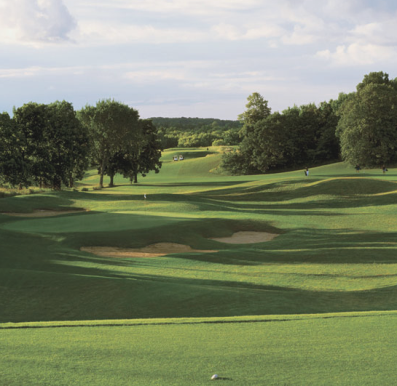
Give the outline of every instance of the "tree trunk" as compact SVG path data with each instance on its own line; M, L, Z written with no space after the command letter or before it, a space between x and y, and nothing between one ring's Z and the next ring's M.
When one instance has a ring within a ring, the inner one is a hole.
M55 176L53 180L53 189L56 190L61 190L61 180L59 176Z
M103 156L101 165L100 170L100 179L99 184L100 188L103 188L103 183L104 171L105 163L105 159Z
M110 187L114 187L114 173L111 173L110 176L110 181L109 185Z
M134 183L138 183L137 177L138 175L138 169L136 165L133 167L133 171L132 174L133 172Z

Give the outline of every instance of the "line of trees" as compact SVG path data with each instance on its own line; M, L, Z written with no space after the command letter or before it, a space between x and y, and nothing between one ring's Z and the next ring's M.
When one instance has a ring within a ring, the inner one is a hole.
M240 143L240 139L239 132L243 125L238 121L214 119L210 118L167 118L157 117L151 118L153 122L159 130L159 136L162 142L164 148L181 147L203 147L229 145L236 145Z
M8 113L0 113L0 182L13 187L17 186L21 188L34 185L56 189L61 189L62 184L68 187L73 187L74 181L82 179L89 166L97 166L100 177L99 186L103 187L104 175L109 176L111 187L115 173L121 173L137 183L139 173L143 175L152 170L159 172L161 165L160 159L162 147L157 135L157 129L150 120L140 120L138 111L124 104L109 99L100 101L94 106L86 106L76 113L71 103L65 101L48 104L29 103L14 109L12 118Z
M242 139L239 148L223 155L221 166L233 174L263 173L269 170L290 169L306 166L311 166L335 161L341 158L351 164L372 167L397 163L397 79L390 80L388 74L379 71L366 75L361 83L357 85L357 91L349 94L340 93L337 100L331 100L318 105L312 104L289 108L281 112L272 113L267 101L258 93L254 93L248 97L247 110L238 117L243 126L240 132Z
M282 113L276 112L272 114L267 102L259 93L254 93L248 97L247 109L243 114L239 115L239 119L244 125L240 133L242 141L238 149L224 155L221 164L223 168L234 174L262 173L272 169L296 168L308 164L312 165L337 160L339 153L339 142L335 134L335 130L338 120L332 101L322 103L318 106L311 104L286 109Z

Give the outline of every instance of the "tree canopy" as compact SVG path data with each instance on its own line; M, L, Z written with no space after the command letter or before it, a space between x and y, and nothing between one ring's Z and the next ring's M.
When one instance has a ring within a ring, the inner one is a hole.
M266 172L271 169L293 168L308 164L316 164L337 159L339 154L339 143L335 135L335 131L338 119L333 108L332 101L322 103L318 106L312 104L289 108L281 112L271 113L266 101L257 92L248 97L247 111L238 117L244 117L245 122L241 134L243 138L238 151L223 155L222 167L234 174Z
M72 105L68 102L62 101L47 105L30 102L14 110L12 119L6 113L1 115L0 124L0 134L2 145L0 152L0 172L3 182L13 186L17 185L20 187L35 184L42 186L49 186L55 189L60 189L62 183L68 186L73 186L74 179L82 178L87 165L88 143L88 135L77 119Z
M133 144L138 148L142 135L142 131L139 122L139 115L137 111L125 104L110 99L97 101L96 106L87 106L80 110L78 116L84 126L88 129L91 143L91 155L93 160L98 166L100 178L99 185L103 188L103 178L106 172L113 178L116 170L111 167L110 161L115 159L117 153L122 152L126 143Z
M358 164L362 166L379 166L392 163L397 161L397 93L394 81L389 81L387 74L379 73L372 73L364 78L364 81L357 86L357 92L344 102L339 111L340 119L337 130L340 139L342 158L352 164Z

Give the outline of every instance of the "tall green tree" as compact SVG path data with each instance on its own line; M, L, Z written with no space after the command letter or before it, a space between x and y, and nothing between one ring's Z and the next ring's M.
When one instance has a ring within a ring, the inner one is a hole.
M18 132L15 122L9 115L8 113L2 113L0 116L0 179L3 183L8 184L13 187L18 186L28 186L30 182L30 167L31 165L26 153L25 140L22 133Z
M144 176L151 171L158 173L163 163L160 161L162 148L161 140L158 137L157 129L151 119L140 120L143 136L139 147L135 146L132 143L125 148L124 155L118 159L120 160L119 169L124 176L129 178L131 182L137 183L139 174Z
M269 168L279 166L286 165L288 158L288 134L285 128L286 116L279 113L275 113L253 125L248 135L244 139L241 144L241 151L249 165L250 169L260 172L266 172Z
M397 161L397 92L394 86L393 82L388 81L388 77L384 76L381 78L385 81L380 82L378 77L372 76L367 76L364 80L373 79L377 82L364 82L359 84L356 93L344 102L339 111L341 117L338 125L337 132L340 138L342 158L352 164L358 164L372 167L390 163Z
M251 125L256 123L266 118L271 114L271 110L268 106L268 101L264 99L262 95L256 92L255 92L247 97L248 102L246 105L246 109L243 113L238 116L238 120L245 125Z
M52 172L52 166L48 159L48 153L49 145L46 137L48 133L49 122L48 121L47 106L43 104L39 104L31 102L18 108L14 108L13 113L13 119L15 123L15 127L19 141L19 148L26 165L28 165L29 177L21 179L20 184L30 184L35 183L42 184L45 180L49 180Z
M96 106L87 106L79 111L78 117L89 132L92 152L92 158L98 166L98 170L100 177L99 185L103 188L103 179L106 172L113 176L115 171L109 163L116 156L118 152L122 152L126 144L139 143L142 137L141 126L139 123L139 115L137 111L127 105L110 99L97 101Z
M30 177L20 177L20 184L36 183L40 185L50 186L54 189L60 189L62 184L68 186L73 185L74 178L81 178L87 165L88 143L87 131L81 125L71 103L65 101L59 102L57 101L49 105L33 103L28 103L14 110L14 135L17 139L16 147L21 157L22 162Z
M48 105L48 118L49 124L46 136L49 145L48 152L48 160L51 164L53 169L51 178L52 187L56 189L60 189L62 183L68 186L72 187L75 180L82 179L88 166L89 144L88 130L81 123L77 118L73 107L71 103L64 101L60 102L58 101Z
M397 80L395 79L389 79L389 75L387 73L381 72L371 72L371 73L364 75L363 81L359 83L356 87L356 88L358 92L365 88L368 84L386 85L390 86L396 89L397 89Z
M258 157L259 153L257 143L254 142L258 140L259 126L260 122L264 122L271 114L271 110L268 106L268 101L265 100L261 94L254 92L247 99L246 109L242 114L238 115L238 120L244 125L240 131L239 134L242 139L239 149L235 151L224 154L222 158L221 167L233 174L248 174L263 171L266 162L263 158L259 161ZM263 142L265 139L261 137L259 139Z

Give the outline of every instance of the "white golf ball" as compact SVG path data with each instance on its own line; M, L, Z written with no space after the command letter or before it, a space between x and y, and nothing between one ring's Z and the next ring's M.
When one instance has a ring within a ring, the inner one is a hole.
M219 378L220 377L216 374L215 374L210 378L213 380L215 380Z

